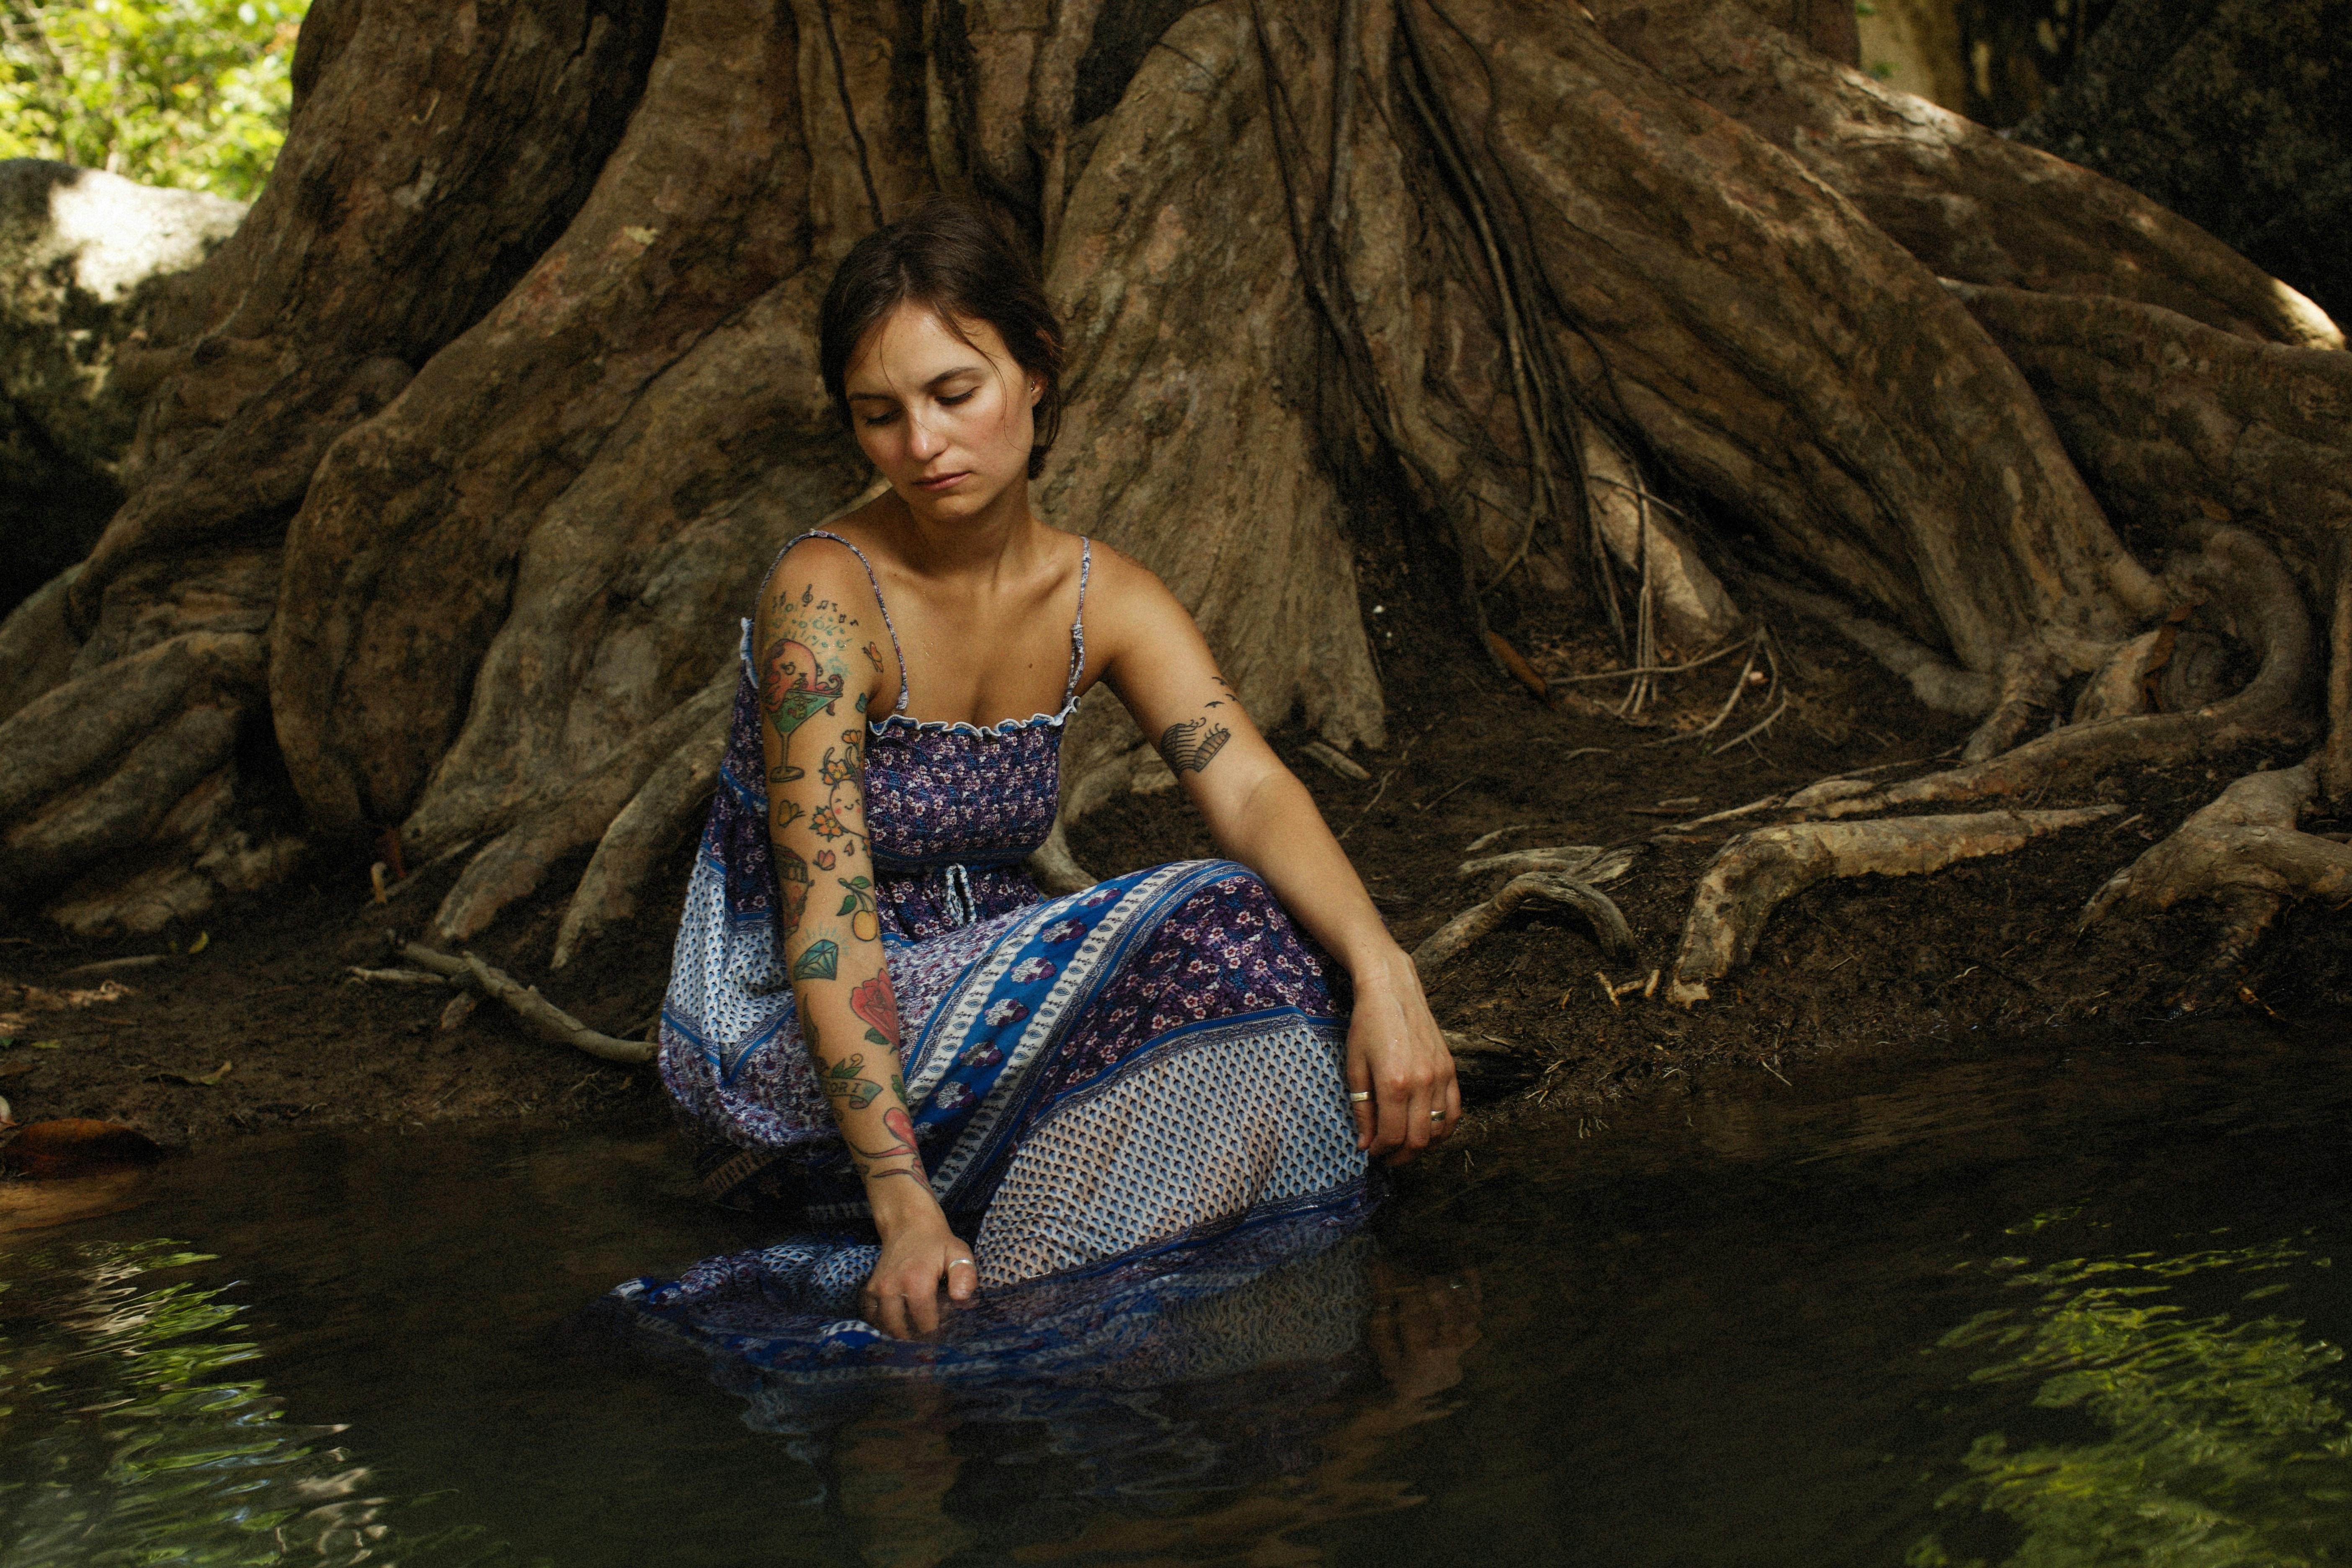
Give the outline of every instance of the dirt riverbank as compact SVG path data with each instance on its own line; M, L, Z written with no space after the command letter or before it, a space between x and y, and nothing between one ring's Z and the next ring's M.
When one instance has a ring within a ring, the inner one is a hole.
M1623 688L1595 682L1554 709L1387 611L1374 616L1391 705L1389 745L1358 758L1369 776L1347 779L1311 760L1297 733L1277 735L1408 950L1490 889L1493 879L1457 876L1470 845L1638 844L1634 868L1612 888L1640 949L1633 962L1606 960L1580 922L1545 914L1516 920L1448 966L1431 985L1439 1021L1476 1049L1462 1060L1475 1118L1465 1146L1536 1104L1581 1113L1675 1076L1780 1072L1790 1058L1976 1030L2006 1037L2059 1026L2159 1021L2210 936L2208 915L2193 908L2075 937L2074 916L2102 881L2261 759L2246 756L2164 773L2094 778L2040 805L2118 804L2111 819L1931 876L1827 883L1788 901L1771 920L1754 964L1693 1012L1621 988L1670 964L1695 879L1739 823L1670 833L1675 825L1843 771L1933 759L1959 743L1966 722L1922 710L1901 686L1835 642L1788 627L1780 642L1788 709L1753 742L1708 752L1765 712L1755 700L1706 741L1683 738L1722 707L1739 658L1672 679L1642 727L1610 714ZM659 1114L660 1092L649 1069L611 1066L527 1036L502 1008L488 1005L445 1029L448 991L352 982L351 966L387 964L387 934L420 931L457 868L422 870L375 902L363 847L318 853L287 886L220 903L200 921L155 937L88 942L20 917L0 938L0 1088L20 1121L83 1116L129 1123L170 1147L284 1127L419 1123L467 1117L573 1121ZM673 928L656 917L553 973L546 968L562 904L554 894L513 909L475 946L485 957L607 1034L644 1037L663 989ZM2288 1032L2352 1002L2352 956L2341 913L2309 905L2290 910L2259 952L2238 1007ZM1213 851L1198 820L1175 791L1121 796L1073 834L1077 858L1098 876ZM1517 627L1517 637L1551 673L1608 667L1607 648ZM692 852L681 844L652 909L676 909ZM160 961L93 976L75 969L128 956ZM547 887L569 889L577 865L557 868Z

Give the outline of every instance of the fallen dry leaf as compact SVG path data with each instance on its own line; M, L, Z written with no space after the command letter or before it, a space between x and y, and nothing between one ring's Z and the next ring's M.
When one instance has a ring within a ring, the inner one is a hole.
M163 1071L151 1075L150 1081L171 1082L194 1087L216 1087L233 1069L234 1062L226 1060L212 1073L201 1075L192 1075L171 1071Z

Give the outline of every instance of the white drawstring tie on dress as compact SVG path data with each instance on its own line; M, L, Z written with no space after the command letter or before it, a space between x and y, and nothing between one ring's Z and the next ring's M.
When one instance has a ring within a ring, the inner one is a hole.
M953 863L944 868L943 877L948 914L953 924L959 927L969 925L976 919L976 903L967 868L962 863Z

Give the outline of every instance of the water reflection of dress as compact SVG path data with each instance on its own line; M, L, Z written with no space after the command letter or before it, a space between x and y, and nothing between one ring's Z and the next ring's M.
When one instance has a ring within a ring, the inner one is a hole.
M1255 874L1228 860L1161 865L1048 901L1022 868L1050 830L1057 808L1059 747L1084 661L1085 546L1067 687L1059 710L984 728L908 719L904 672L893 712L868 725L866 797L882 939L905 1026L907 1098L932 1186L952 1224L972 1241L984 1293L1030 1282L1098 1281L1111 1298L1149 1306L1146 1277L1262 1270L1282 1256L1327 1245L1360 1220L1368 1199L1340 1074L1345 1032L1316 951ZM620 1290L639 1313L773 1366L955 1357L945 1344L898 1348L848 1317L875 1255L863 1195L805 1050L772 921L778 893L771 855L747 622L745 661L724 768L688 895L661 1028L660 1068L698 1145L698 1173L720 1202L778 1210L842 1232L700 1263L676 1282L640 1280ZM1001 1337L986 1360L1029 1356Z

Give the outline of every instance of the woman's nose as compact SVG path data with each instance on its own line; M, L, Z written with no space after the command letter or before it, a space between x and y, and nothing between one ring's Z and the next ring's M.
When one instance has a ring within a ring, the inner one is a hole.
M943 451L947 443L942 434L931 428L924 417L910 412L908 418L909 456L919 461L925 461Z

